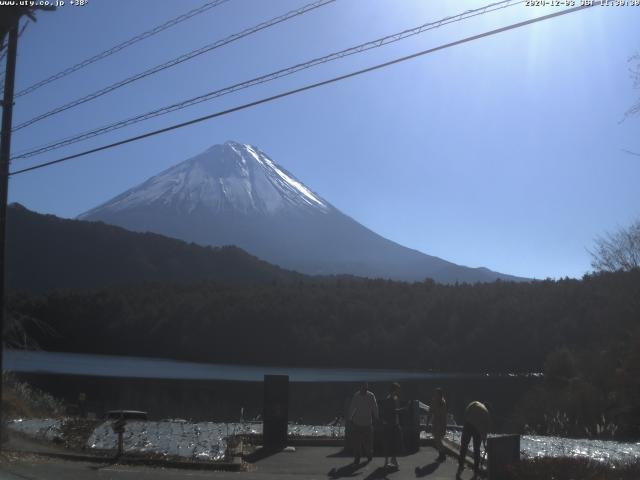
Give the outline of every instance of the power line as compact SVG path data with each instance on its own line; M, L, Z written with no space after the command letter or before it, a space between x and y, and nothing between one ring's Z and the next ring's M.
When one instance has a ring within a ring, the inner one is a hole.
M112 84L106 87L58 107L52 110L39 115L14 127L14 131L19 130L42 120L95 99L129 84L187 61L208 52L293 18L304 14L315 9L336 1L337 0L317 0L300 8L293 10L235 34L229 36L195 50L188 52L168 61Z
M78 153L11 172L10 176L32 171L108 149L181 128L246 109L309 90L374 71L432 53L466 43L546 20L600 5L597 1L592 4L586 4L516 23L435 47L359 70L326 80L314 83L278 94L228 109L139 135Z
M29 20L26 20L19 32L18 34L18 38L20 38L22 34L23 34L27 27L29 23Z
M16 93L14 97L20 97L29 94L43 86L67 76L91 64L108 57L132 45L172 27L193 17L229 1L230 0L213 0L197 8L193 9L149 30L139 34L127 40L74 65L63 70L32 85Z
M428 23L352 47L317 58L236 84L154 110L69 137L65 138L17 155L12 159L19 159L26 158L57 149L156 117L176 111L238 91L287 76L312 67L399 41L442 26L474 17L483 14L523 3L525 0L503 0L477 9L469 10L459 14Z
M621 148L622 152L629 154L629 155L640 156L640 153L626 149L622 149Z

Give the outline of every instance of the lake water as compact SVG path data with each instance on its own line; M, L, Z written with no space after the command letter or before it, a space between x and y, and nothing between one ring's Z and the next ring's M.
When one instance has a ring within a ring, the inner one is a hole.
M394 370L280 367L212 364L185 362L166 359L52 352L12 350L5 350L3 358L4 369L18 373L37 373L107 377L160 379L234 381L257 382L262 381L264 375L289 375L291 382L358 382L363 381L380 382L406 380L428 380L521 376L516 374L506 375L496 375L422 372Z
M493 410L499 415L506 416L523 393L540 380L536 375L488 375L345 368L310 368L204 364L154 358L7 350L4 355L4 368L15 373L20 378L70 404L75 404L81 392L86 397L87 410L100 417L104 412L113 409L127 409L142 410L149 413L149 419L184 418L196 421L230 422L239 420L241 407L247 418L253 418L262 412L263 394L263 378L265 374L288 374L291 380L289 410L290 418L300 423L320 425L344 414L345 404L363 380L367 380L377 397L385 395L390 381L401 382L404 399L416 399L429 403L434 388L441 387L447 392L451 412L460 415L470 400L481 399L492 402Z

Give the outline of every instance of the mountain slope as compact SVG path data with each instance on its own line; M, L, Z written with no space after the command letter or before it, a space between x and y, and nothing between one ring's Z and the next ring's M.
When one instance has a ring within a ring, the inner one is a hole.
M236 245L261 258L282 267L310 274L349 274L405 280L422 280L427 277L446 283L521 279L482 268L468 268L404 247L373 232L338 210L255 147L234 142L226 142L172 167L105 203L83 214L79 218L85 220L99 220L135 231L150 231L204 245Z
M289 282L304 278L300 274L283 270L258 259L235 247L212 248L200 246L150 233L134 233L121 228L109 225L62 219L51 215L43 215L30 211L18 204L11 204L8 209L7 250L8 257L7 280L9 288L16 290L43 291L54 288L88 288L139 284L145 282L183 283L207 279L227 283L254 283Z

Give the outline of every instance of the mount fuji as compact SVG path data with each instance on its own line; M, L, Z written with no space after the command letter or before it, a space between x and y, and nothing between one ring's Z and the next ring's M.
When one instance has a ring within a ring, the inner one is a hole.
M236 245L261 258L282 267L310 274L346 274L402 280L421 281L428 277L443 283L524 279L495 272L485 268L468 268L402 246L375 233L341 212L254 146L229 141L212 147L200 154L174 166L78 217L82 220L100 221L140 232L148 231L204 245Z

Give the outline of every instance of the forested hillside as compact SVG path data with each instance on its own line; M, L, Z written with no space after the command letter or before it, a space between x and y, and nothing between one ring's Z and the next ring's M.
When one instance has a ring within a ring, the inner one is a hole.
M303 276L279 268L250 255L237 247L204 247L150 233L134 233L121 228L100 223L61 219L52 215L45 215L33 212L17 204L12 204L8 210L7 245L7 281L10 289L42 292L52 288L89 288L139 284L149 282L182 283L205 279L240 284L295 280Z
M79 292L54 292L41 296L15 295L11 300L11 309L48 323L59 335L49 337L33 332L46 349L65 351L163 356L190 360L224 362L388 367L484 371L540 371L549 352L562 347L592 349L594 355L612 346L621 354L625 344L640 325L640 271L608 273L572 280L446 286L429 281L412 284L380 280L340 279L236 287L206 282L195 285L158 285Z

